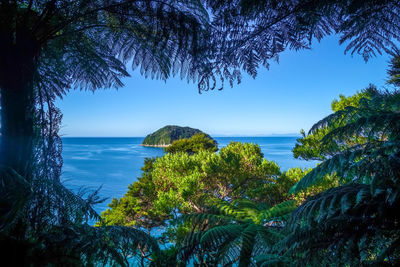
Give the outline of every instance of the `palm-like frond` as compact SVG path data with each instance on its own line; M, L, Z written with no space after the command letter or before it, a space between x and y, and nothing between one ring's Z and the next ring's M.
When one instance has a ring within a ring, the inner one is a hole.
M352 261L351 265L360 264L381 264L388 256L392 262L398 262L398 258L394 252L399 250L398 239L400 232L396 226L399 216L391 213L398 208L400 198L397 193L392 202L387 201L387 188L381 188L371 195L370 185L356 184L349 184L328 190L312 198L295 210L291 219L288 223L287 231L288 235L279 246L285 254L298 261L298 265L309 263L312 259L318 261L326 263L332 261L339 266ZM358 251L364 251L361 255L357 257ZM389 249L391 253L386 253Z
M280 245L281 253L286 256L291 257L297 265L309 264L313 262L334 265L348 264L353 265L379 265L388 262L395 265L399 263L400 259L397 255L400 250L400 230L398 226L400 219L396 211L400 205L400 126L399 122L400 102L400 95L397 91L384 93L376 91L370 99L361 99L359 107L350 107L329 116L319 122L311 129L311 133L323 127L335 124L337 126L323 138L322 142L340 143L355 137L363 137L362 142L353 144L342 150L338 150L335 155L321 163L310 172L291 189L292 192L298 192L320 181L327 174L336 173L343 185L330 189L311 198L295 210L286 228L288 235Z
M73 193L60 182L62 160L61 155L61 142L57 134L61 117L59 112L52 104L54 96L47 95L46 91L41 91L37 98L38 115L35 119L36 135L32 139L35 150L30 179L26 180L9 167L0 167L0 198L1 206L0 229L0 245L6 249L0 254L16 265L28 265L33 263L39 265L70 265L79 266L108 263L112 265L117 264L123 266L128 265L127 260L137 254L139 248L143 251L158 251L158 246L150 236L139 230L125 227L92 227L88 223L102 219L93 208L94 205L104 200L98 196L100 188L92 192L83 189Z
M135 254L137 248L147 249L145 239L132 243L140 233L133 229L109 229L88 227L88 221L101 219L91 206L101 200L96 191L92 194L83 192L74 193L63 186L60 180L62 162L61 151L61 141L57 134L61 120L61 113L53 104L56 97L62 97L71 87L93 91L101 88L122 86L122 78L129 76L125 65L131 61L133 68L139 67L142 75L165 80L171 75L180 74L183 79L196 80L208 59L203 50L208 38L208 15L200 1L134 1L128 0L60 1L47 0L43 1L16 1L0 4L0 14L3 50L0 65L0 85L2 92L14 90L7 81L17 76L17 85L22 85L29 101L22 106L20 112L28 115L19 117L21 125L27 125L26 130L18 130L9 136L2 132L3 141L12 140L24 140L17 145L26 146L27 155L16 155L29 174L29 182L9 169L2 168L0 172L2 212L0 227L1 243L16 239L29 243L30 252L17 249L21 254L28 253L39 256L34 262L50 260L51 253L73 260L75 264L88 264L99 259L110 259L122 264L117 247L125 242L123 238L129 239L129 254ZM21 54L28 55L11 66L8 58L14 58ZM20 69L27 70L28 74L20 75ZM21 132L22 139L12 135ZM53 249L52 245L59 247L63 250ZM14 41L10 41L9 36L15 36ZM5 118L2 123L13 121ZM10 128L3 125L2 130Z
M232 84L241 80L241 70L255 77L260 66L269 67L271 60L279 60L280 53L287 49L297 50L310 48L313 40L320 40L328 35L336 34L340 36L340 44L346 44L345 52L361 55L365 60L384 52L388 52L397 46L400 39L398 28L400 24L399 10L400 6L398 1L389 1L377 2L373 0L363 1L317 1L309 0L287 1L261 1L238 0L231 1L211 0L206 2L214 16L212 22L214 56L211 63L213 77L221 78L222 82L227 81ZM216 86L210 86L205 82L200 86L206 90L210 88L220 88Z
M314 125L310 131L312 133L323 127L339 123L342 124L325 135L321 142L326 144L331 143L339 144L355 137L360 137L364 138L362 143L356 143L343 150L337 150L334 156L326 160L316 167L292 188L292 192L303 190L323 178L325 174L337 172L344 182L351 180L367 183L379 183L375 177L380 176L394 177L393 168L398 165L400 161L399 157L400 133L395 129L400 129L400 120L399 109L400 95L396 92L392 94L384 94L376 92L371 100L363 99L362 98L360 108L348 107L342 111L335 112Z
M182 217L183 221L192 223L193 229L182 243L181 259L187 261L200 251L207 254L213 260L214 264L228 265L236 262L241 266L247 266L254 265L254 256L268 252L271 248L281 237L280 230L291 212L296 206L293 201L288 201L277 205L268 209L264 205L256 204L248 200L237 200L231 203L224 202L210 210L214 213L202 214L196 214L186 215Z
M207 34L208 15L200 1L121 1L76 1L72 3L58 3L53 6L34 3L32 9L38 11L24 14L40 21L37 27L32 34L43 47L39 57L36 84L50 93L61 96L70 88L76 88L94 90L101 88L119 87L123 85L121 78L129 76L125 66L129 61L134 69L139 67L142 76L165 80L171 75L179 74L181 78L196 81L205 67L207 58L204 52L205 44L208 39ZM41 21L38 17L45 14L47 21Z
M31 193L30 187L28 182L11 168L0 166L0 193L1 197L0 214L0 232L7 231L7 228L11 226L15 220L21 216L23 208L28 200Z
M288 200L288 201L283 202L276 205L266 210L262 210L259 214L261 221L277 221L281 220L286 221L287 217L297 206L296 201L292 200Z
M264 254L256 257L255 256L255 260L257 264L257 266L262 267L273 267L278 266L276 267L285 266L289 266L290 264L290 258L289 258L275 254Z
M18 175L8 169L2 169L1 173L2 185L2 211L0 237L0 243L10 242L9 250L21 250L21 253L29 253L24 260L38 264L72 265L88 265L101 262L126 266L128 258L138 253L137 249L157 252L158 246L152 237L142 231L128 227L95 227L88 225L89 220L100 220L100 216L93 210L92 205L102 200L97 197L98 191L91 193L84 198L82 194L75 194L66 188L58 181L46 179L36 179L30 183L23 180L19 182ZM23 230L24 239L15 241L12 235ZM9 185L8 179L12 179L14 186ZM26 228L21 230L21 223Z
M94 227L84 224L82 225L64 225L54 226L46 231L39 233L33 237L35 242L31 243L30 250L32 254L27 256L27 260L40 264L85 266L90 265L104 265L108 264L112 265L125 266L129 265L128 260L137 254L137 248L140 247L144 250L149 250L158 251L158 247L154 240L148 235L141 231L125 227Z

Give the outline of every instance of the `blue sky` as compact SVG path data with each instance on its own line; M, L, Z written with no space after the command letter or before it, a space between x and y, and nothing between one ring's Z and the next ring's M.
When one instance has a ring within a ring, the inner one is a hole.
M365 63L359 55L344 55L345 46L339 46L337 37L332 36L314 44L312 50L287 51L280 55L280 63L271 62L270 70L260 69L256 80L244 74L242 83L231 88L226 85L224 91L212 91L199 94L196 85L173 77L165 82L143 78L138 70L130 72L132 76L124 80L125 86L117 90L113 89L99 90L95 92L72 91L56 104L64 114L61 131L62 136L143 136L169 124L198 128L214 136L265 136L279 134L297 135L301 129L308 130L313 124L331 112L329 103L340 94L350 95L372 83L380 87L385 86L386 74L389 57L384 54Z

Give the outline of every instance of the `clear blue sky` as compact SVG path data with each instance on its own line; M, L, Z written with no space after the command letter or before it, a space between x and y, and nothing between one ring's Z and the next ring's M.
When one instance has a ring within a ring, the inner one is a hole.
M64 115L61 132L62 136L143 136L164 126L169 124L198 128L214 136L261 136L279 134L296 135L302 128L308 130L313 124L331 112L329 103L340 94L350 95L372 83L380 87L385 86L386 74L389 58L386 54L372 59L366 64L360 56L344 55L345 46L339 46L337 37L330 37L314 44L312 50L288 51L281 55L279 64L272 62L270 70L260 69L256 80L245 75L240 85L235 85L232 89L228 86L222 91L212 91L198 94L197 85L173 77L166 82L142 78L138 70L131 72L132 77L124 79L125 86L117 91L113 89L100 90L95 92L72 91L65 97L56 103Z

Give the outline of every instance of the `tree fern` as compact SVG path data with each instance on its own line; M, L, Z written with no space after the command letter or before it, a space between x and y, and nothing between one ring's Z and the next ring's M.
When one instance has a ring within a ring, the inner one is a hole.
M16 187L9 186L6 180L12 178L15 185L16 180L15 173L4 170L1 177L2 181L1 192L7 192L2 197L2 211L0 235L0 243L3 249L1 254L16 264L26 265L34 263L40 265L72 265L81 266L104 263L115 264L123 266L128 265L128 259L138 253L138 248L157 252L158 244L148 235L142 231L126 227L93 227L88 224L89 220L96 220L100 219L99 215L93 210L92 205L98 201L97 192L91 193L84 198L70 191L57 181L46 179L35 179L32 184L23 181ZM23 192L22 196L17 192ZM6 242L9 246L5 247Z
M205 1L213 13L212 27L213 40L212 53L216 55L211 58L210 73L200 83L200 89L204 90L220 88L214 81L220 79L223 87L224 80L231 84L241 81L241 72L246 72L254 78L257 74L258 68L262 66L268 68L272 60L278 61L280 53L287 49L297 50L310 48L314 40L319 40L330 35L336 34L340 37L339 44L346 44L345 53L361 55L365 60L396 48L400 39L398 28L400 24L400 19L398 15L400 6L397 1L389 1L377 2L373 0L363 1L315 1L311 0L293 1L258 1L238 0L227 2L219 0Z
M1 54L0 58L1 128L0 162L4 165L1 170L1 217L0 228L1 244L14 243L1 255L16 261L15 265L31 263L41 265L51 264L60 265L89 265L101 261L126 265L122 259L123 251L129 248L127 254L134 255L138 248L150 250L157 247L149 245L152 239L135 229L121 228L94 228L88 225L89 220L100 219L91 206L99 201L98 192L88 193L83 191L76 194L65 188L60 181L62 161L61 153L62 145L58 133L62 115L54 105L55 98L64 96L70 89L93 90L111 87L122 87L121 78L129 76L125 65L130 62L133 68L139 67L142 75L165 80L171 75L180 74L183 79L195 80L202 66L203 44L207 39L208 15L200 1L56 1L8 1L0 3Z
M13 169L2 166L0 168L0 181L1 203L0 231L6 231L13 223L16 219L22 215L22 209L28 200L30 194L30 190L29 183L22 177L16 173Z
M231 203L222 203L212 209L213 213L209 214L195 214L183 216L183 221L192 223L193 229L181 244L181 254L182 260L187 261L193 258L199 251L211 258L214 264L228 265L236 263L240 266L244 266L255 265L254 256L260 254L265 253L271 249L272 245L282 237L279 230L283 226L283 222L287 220L287 216L295 207L295 201L284 202L269 209L264 205L256 204L248 200L238 200Z
M292 192L298 192L320 181L327 174L336 173L342 185L338 187L330 189L311 198L295 210L286 228L287 236L280 245L281 255L292 258L296 266L318 262L331 265L379 265L384 264L397 265L400 259L397 254L400 250L399 242L400 230L398 226L400 219L396 211L400 204L399 184L400 164L400 126L399 121L400 97L398 92L381 92L374 90L371 94L371 99L361 98L358 107L348 107L325 118L312 127L311 134L321 128L334 124L336 126L321 139L323 143L340 143L355 137L363 137L362 142L350 145L345 149L337 150L336 154L322 162L310 172L292 188Z

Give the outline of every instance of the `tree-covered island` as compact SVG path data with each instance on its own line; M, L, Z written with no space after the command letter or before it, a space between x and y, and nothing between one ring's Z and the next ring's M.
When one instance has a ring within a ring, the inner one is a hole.
M174 141L186 138L190 138L197 134L203 134L207 138L214 141L209 135L202 132L201 130L189 127L184 127L173 125L167 125L150 134L146 136L142 143L143 146L158 147L166 147L172 144Z

